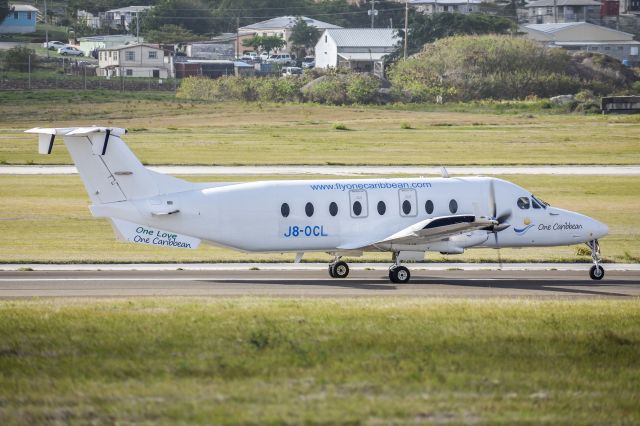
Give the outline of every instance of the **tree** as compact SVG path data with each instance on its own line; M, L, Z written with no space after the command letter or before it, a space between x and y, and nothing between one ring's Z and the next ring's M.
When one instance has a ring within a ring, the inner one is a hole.
M180 26L168 24L170 25L164 25L155 30L146 31L145 40L152 43L172 43L192 41L202 40L203 37L194 34L190 31Z
M254 49L264 51L268 54L272 51L284 47L286 43L284 39L283 39L278 36L263 36L255 35L249 39L243 40L243 46L248 47L253 47Z
M307 49L314 47L320 35L319 31L316 27L308 25L301 17L297 17L295 25L292 27L289 39L296 53L299 58L305 56Z
M9 9L8 0L0 0L0 24L9 13Z
M145 33L151 30L154 30L164 25L174 25L179 26L188 30L195 34L214 34L218 32L212 13L208 5L201 0L161 0L144 18L141 27Z

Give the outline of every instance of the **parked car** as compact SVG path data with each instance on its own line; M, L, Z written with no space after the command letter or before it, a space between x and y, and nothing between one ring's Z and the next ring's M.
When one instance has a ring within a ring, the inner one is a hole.
M59 48L58 51L59 54L64 56L68 55L77 56L84 56L84 55L83 51L71 46L64 46L66 47Z
M240 60L244 61L253 62L257 62L258 58L258 56L256 52L245 52L240 58Z
M43 48L46 48L50 50L56 50L68 46L64 43L59 41L51 41L47 42L44 42L43 44Z
M301 64L302 68L307 69L314 68L315 66L315 57L313 56L305 56Z
M270 56L267 60L267 62L278 64L286 65L290 64L293 60L290 54L275 54Z
M268 53L266 52L262 52L259 56L260 60L264 62L266 62L269 57Z
M282 70L282 76L284 77L297 75L301 75L303 72L302 68L289 66L290 67L284 67Z

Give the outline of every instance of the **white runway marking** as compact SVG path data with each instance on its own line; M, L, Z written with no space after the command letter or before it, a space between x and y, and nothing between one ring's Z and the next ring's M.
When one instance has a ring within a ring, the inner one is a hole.
M149 166L149 169L162 173L175 175L302 175L351 176L376 175L396 175L401 174L419 176L440 176L440 167L427 166L301 166ZM583 166L551 165L547 166L531 165L529 166L455 166L447 167L448 172L452 175L484 175L488 176L517 174L554 175L574 175L595 176L600 175L623 176L640 176L640 165L593 165ZM0 175L64 175L77 174L77 169L73 166L44 166L29 165L25 166L0 166Z

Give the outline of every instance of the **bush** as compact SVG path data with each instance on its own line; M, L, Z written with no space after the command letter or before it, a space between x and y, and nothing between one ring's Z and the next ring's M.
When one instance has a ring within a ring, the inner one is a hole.
M219 101L233 100L242 101L255 101L292 102L301 100L300 89L306 80L295 78L284 78L268 77L264 78L246 77L226 76L215 79L203 77L189 77L182 80L176 96L180 98Z
M348 103L347 92L347 85L346 78L336 75L326 75L313 82L307 89L305 92L305 98L311 101L321 103L337 105L340 105Z
M378 79L367 74L354 74L348 79L347 88L347 96L349 101L353 103L359 103L364 104L373 102L376 99L380 85L380 81Z
M4 66L6 70L13 70L23 72L29 71L29 65L33 71L37 64L38 60L34 50L26 47L18 46L8 50L4 55Z
M390 69L389 76L397 93L406 93L415 101L465 101L481 99L524 99L531 96L544 97L574 93L587 88L595 93L608 93L630 82L629 77L619 72L607 72L608 60L586 56L572 56L565 50L548 48L528 39L494 35L480 36L458 36L442 39L426 46L420 54L413 58L398 63Z

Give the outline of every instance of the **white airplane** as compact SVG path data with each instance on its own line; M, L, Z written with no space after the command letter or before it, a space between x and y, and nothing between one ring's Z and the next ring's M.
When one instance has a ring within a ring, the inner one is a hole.
M61 135L78 170L92 203L90 210L94 216L109 219L118 238L125 241L159 246L196 249L201 241L248 252L295 252L298 263L305 252L326 252L335 257L328 271L332 278L346 278L350 268L340 257L361 255L365 251L391 252L393 264L389 269L389 279L396 284L410 281L410 271L400 263L404 260L422 260L428 250L457 255L468 248L487 247L492 248L571 245L585 242L591 250L593 263L590 273L591 279L600 280L605 275L600 260L598 239L609 233L606 225L582 214L550 206L523 188L504 180L487 177L449 177L443 169L443 178L267 181L244 183L193 183L146 169L122 140L126 129L106 127L80 127L76 128L35 128L25 132L39 134L39 153L51 154L56 136Z

